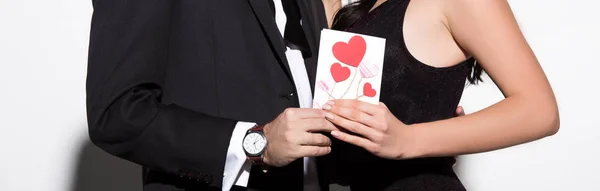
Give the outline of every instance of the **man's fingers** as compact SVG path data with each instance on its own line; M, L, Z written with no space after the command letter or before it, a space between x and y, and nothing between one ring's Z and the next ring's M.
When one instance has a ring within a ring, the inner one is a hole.
M310 146L301 146L299 151L300 155L299 157L312 157L323 156L329 154L331 151L331 147Z
M316 133L305 133L304 135L303 133L301 140L300 139L300 144L304 146L319 146L326 147L331 146L331 140L326 136L322 134Z
M458 116L464 116L465 114L464 110L462 106L458 106L456 110L457 117Z

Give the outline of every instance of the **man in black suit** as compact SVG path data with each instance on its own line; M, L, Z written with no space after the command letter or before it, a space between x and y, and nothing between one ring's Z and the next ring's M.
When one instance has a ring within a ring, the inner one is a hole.
M201 190L257 189L262 190L327 190L329 178L321 166L316 173L314 157L330 153L330 139L319 132L327 132L336 128L325 119L322 111L310 108L316 70L317 52L320 30L327 26L321 1L303 0L93 0L94 14L92 20L87 83L87 106L90 139L95 144L110 154L144 166L144 191ZM317 160L317 166L324 164Z

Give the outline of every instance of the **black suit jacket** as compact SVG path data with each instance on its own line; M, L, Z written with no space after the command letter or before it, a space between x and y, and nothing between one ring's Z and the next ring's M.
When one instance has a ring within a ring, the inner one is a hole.
M87 107L90 139L95 144L110 154L144 166L144 190L217 189L221 187L228 144L237 121L257 122L261 125L272 120L287 107L299 107L294 85L284 52L285 48L266 0L93 0L94 13L92 19L87 82ZM303 19L303 27L310 45L310 53L304 57L311 84L314 84L318 43L321 29L327 26L321 0L297 0ZM267 190L286 190L301 189L302 174L296 172L303 161L299 160L285 167L273 169L265 175L252 174L250 179L261 179L257 185ZM320 171L321 182L325 190L328 183L327 176Z

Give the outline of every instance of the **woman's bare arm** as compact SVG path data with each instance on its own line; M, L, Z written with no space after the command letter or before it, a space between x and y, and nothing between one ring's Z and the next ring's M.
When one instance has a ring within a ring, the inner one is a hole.
M531 141L555 134L559 128L559 114L554 94L548 81L539 63L520 30L507 1L495 0L447 0L445 7L445 13L448 27L452 35L463 48L476 58L502 92L506 98L498 103L485 109L470 115L429 123L417 124L410 128L417 137L413 154L419 157L469 154L499 149Z

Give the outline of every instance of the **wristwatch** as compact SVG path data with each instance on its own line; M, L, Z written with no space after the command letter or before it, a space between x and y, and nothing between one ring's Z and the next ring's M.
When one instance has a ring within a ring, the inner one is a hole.
M242 142L243 146L242 146L249 160L251 160L254 165L258 165L262 167L264 173L268 170L268 166L263 162L264 153L266 149L268 143L263 131L263 126L256 125L247 131L245 136Z

